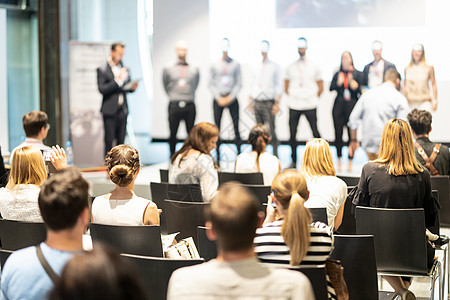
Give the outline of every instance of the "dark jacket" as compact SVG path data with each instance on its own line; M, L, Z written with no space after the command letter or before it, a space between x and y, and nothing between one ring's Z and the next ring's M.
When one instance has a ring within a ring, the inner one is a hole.
M368 78L370 67L374 62L373 60L371 63L367 64L364 68L363 72L364 76L364 86L367 86L368 84ZM392 68L396 70L396 65L388 61L384 60L384 64L383 79L383 83L385 74L388 69Z

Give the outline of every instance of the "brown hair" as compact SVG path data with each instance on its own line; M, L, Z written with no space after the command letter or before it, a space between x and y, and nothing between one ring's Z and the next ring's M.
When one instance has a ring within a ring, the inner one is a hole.
M395 176L412 174L416 174L424 171L421 165L417 160L415 154L412 136L410 127L406 121L399 119L391 119L385 124L382 134L382 138L380 146L380 153L378 157L374 162L385 164L388 170L388 173Z
M126 44L125 46L125 43L121 42L113 42L115 43L111 44L111 51L115 51L118 47L125 48Z
M261 154L265 151L265 148L270 141L271 138L270 133L266 126L262 124L256 124L251 130L249 134L248 143L252 145L252 150L257 152L256 163L257 167L257 171L260 172L260 167L259 158Z
M47 126L48 122L48 117L46 113L41 111L31 111L23 116L22 120L25 133L27 137L34 137L38 135L43 127Z
M222 250L227 251L241 251L250 249L253 245L253 241L258 223L258 208L257 201L254 195L249 192L248 189L235 182L229 182L222 185L219 189L217 194L211 201L211 205L206 210L206 219L212 223L212 227L217 236L218 247Z
M171 163L173 164L177 157L177 156L181 154L181 158L180 163L183 158L185 158L189 151L189 150L194 149L206 155L210 155L209 150L210 143L211 139L218 136L219 132L216 126L210 123L206 122L202 122L195 125L192 129L188 137L185 141L181 149L174 154L171 158Z
M389 68L385 73L384 77L384 81L390 81L394 83L395 83L397 79L401 80L401 76L399 72L394 68Z
M422 47L422 56L420 62L420 64L426 64L425 51L424 46L422 44L418 43L419 44L414 45L414 47L419 45ZM414 48L411 52L411 59L407 67L410 67L414 65L414 61L412 53L414 50Z
M327 141L318 137L307 142L304 154L303 154L301 170L309 177L320 176L336 176L336 172L334 166L331 153L330 147Z
M111 181L120 187L124 187L130 184L133 180L134 176L139 169L140 168L139 155L138 151L134 148L128 145L121 144L114 147L110 150L106 156L105 160Z
M413 131L416 135L428 134L431 131L432 117L431 113L425 110L419 110L415 108L415 109L410 112L407 116L408 121Z
M289 248L291 257L290 264L294 266L299 265L306 254L309 247L310 231L310 226L312 219L309 209L304 206L304 202L308 199L309 193L306 181L302 174L298 171L293 169L288 169L277 175L272 184L272 189L277 200L282 206L286 213L281 232L284 241Z
M11 190L15 185L24 184L32 184L37 186L41 186L47 177L47 173L44 162L42 154L40 150L33 148L29 146L25 146L14 151L14 154L12 159L9 180L7 187Z

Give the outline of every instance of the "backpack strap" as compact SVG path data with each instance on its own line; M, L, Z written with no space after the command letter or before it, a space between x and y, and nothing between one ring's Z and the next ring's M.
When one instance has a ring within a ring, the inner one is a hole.
M48 262L45 258L41 249L40 244L36 246L36 253L38 257L39 261L49 277L52 280L53 284L56 284L59 279L59 277L50 266Z
M417 148L418 152L424 160L425 162L425 167L430 171L433 176L439 175L438 171L436 169L433 164L435 160L441 146L441 144L436 144L433 150L431 157L428 157L423 148L416 141L414 145Z

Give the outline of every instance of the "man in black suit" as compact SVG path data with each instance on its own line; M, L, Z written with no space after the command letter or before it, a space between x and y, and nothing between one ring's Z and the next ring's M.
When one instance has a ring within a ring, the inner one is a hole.
M383 59L382 55L382 51L383 45L381 41L374 41L372 44L372 52L375 60L365 66L363 71L364 75L364 81L365 81L364 85L368 88L372 88L379 85L384 82L384 78L385 74L388 69L392 68L396 70L395 64L392 63Z
M135 91L137 87L137 82L130 87L126 85L130 80L128 68L123 65L122 60L124 55L125 47L125 43L116 42L111 45L111 55L107 58L107 62L103 65L97 68L97 78L98 88L103 97L101 111L103 116L104 126L105 156L113 146L114 138L116 141L116 145L123 144L125 139L127 122L128 108L127 104L126 93Z

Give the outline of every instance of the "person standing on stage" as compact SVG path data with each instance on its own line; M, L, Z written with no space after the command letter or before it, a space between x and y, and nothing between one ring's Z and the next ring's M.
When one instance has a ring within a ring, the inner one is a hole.
M297 144L296 139L298 123L302 114L305 115L310 125L314 138L320 138L320 134L317 127L317 108L320 96L323 91L323 81L320 69L308 58L306 57L307 41L304 37L300 37L297 43L300 58L287 67L285 75L285 91L288 101L289 113L290 143L292 150L292 163L290 167L295 167L297 162Z
M350 129L347 125L350 115L357 101L361 95L361 87L364 82L363 73L355 69L351 53L349 51L345 51L341 57L341 63L339 71L335 73L335 74L330 85L330 91L336 91L337 95L333 107L332 113L335 131L335 146L337 151L338 161L338 171L341 171L342 165L341 156L342 158L342 149L344 144L342 138L344 126L347 126L349 142L350 140ZM351 171L352 157L349 156L347 171Z
M195 98L195 92L198 86L199 80L199 72L198 68L190 65L186 62L187 46L186 41L178 41L175 48L178 59L177 63L169 67L164 68L163 73L163 80L164 88L169 98L169 106L168 110L169 116L170 138L169 140L171 157L175 153L176 143L176 136L181 120L184 120L188 135L194 125L196 115Z
M241 78L241 71L240 64L228 56L228 52L230 47L230 41L226 37L222 41L222 51L223 55L220 60L212 65L210 69L210 79L209 86L214 98L213 105L214 117L215 123L220 132L223 109L228 108L233 122L235 136L235 140L238 154L240 151L240 147L241 141L239 129L239 105L237 95L240 90L242 85ZM220 140L217 146L217 160L220 164Z
M263 40L261 43L261 53L263 58L262 63L257 66L254 70L252 88L250 98L250 108L253 108L257 124L261 124L268 123L272 139L270 140L273 147L273 153L276 157L279 143L277 137L275 129L275 116L279 110L279 104L281 97L281 82L280 69L279 65L268 58L268 54L270 46L268 40Z
M396 69L395 65L392 63L383 59L382 56L382 51L383 45L381 41L374 41L372 44L372 52L375 60L365 66L363 71L364 75L364 84L368 89L381 85L384 81L384 77L387 70L391 68Z
M426 63L424 48L422 44L417 44L412 47L411 60L405 69L404 92L406 98L407 98L409 106L412 111L415 107L419 110L436 111L437 107L437 87L435 77L434 67ZM430 93L429 85L430 81L432 86L432 96Z
M104 126L105 156L111 150L115 139L117 145L124 143L126 132L128 109L126 92L134 92L138 86L137 82L130 86L126 85L131 81L128 68L124 66L122 61L125 51L125 44L120 42L116 42L111 45L111 53L105 64L97 68L97 78L98 88L103 97L101 108L101 112L103 116Z

